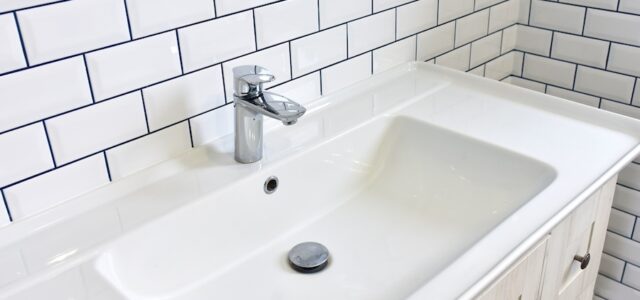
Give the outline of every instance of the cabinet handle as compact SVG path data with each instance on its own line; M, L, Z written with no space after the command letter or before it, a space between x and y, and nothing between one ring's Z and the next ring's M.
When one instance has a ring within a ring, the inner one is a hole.
M589 253L587 253L583 256L575 255L574 258L574 260L580 262L580 268L582 269L586 269L588 266L591 258Z

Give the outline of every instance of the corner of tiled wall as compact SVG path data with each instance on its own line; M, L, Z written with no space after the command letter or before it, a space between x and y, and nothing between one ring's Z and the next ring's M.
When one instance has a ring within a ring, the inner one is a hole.
M524 0L521 7L521 16L515 28L516 34L514 52L521 56L522 67L505 80L513 84L587 105L640 119L640 87L637 83L640 73L640 2L635 0ZM640 299L640 204L640 160L637 159L620 174L612 211L603 258L595 291L597 299Z

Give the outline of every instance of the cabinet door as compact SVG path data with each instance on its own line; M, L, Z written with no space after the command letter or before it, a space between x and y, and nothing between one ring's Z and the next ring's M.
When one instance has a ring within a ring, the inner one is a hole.
M485 300L529 300L538 299L541 287L542 275L547 242L547 237L534 247L522 258L481 295L478 299Z
M542 299L580 299L584 297L591 299L593 291L593 284L597 275L604 242L616 178L613 178L591 196L557 226L552 230L548 246L542 292ZM577 256L585 257L589 253L590 259L588 264L581 266Z

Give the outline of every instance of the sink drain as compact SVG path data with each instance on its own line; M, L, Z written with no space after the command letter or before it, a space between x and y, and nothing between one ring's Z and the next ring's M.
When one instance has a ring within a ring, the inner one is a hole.
M314 242L304 242L293 247L288 254L289 265L295 270L301 273L315 273L323 270L328 265L329 255L328 249L322 244Z

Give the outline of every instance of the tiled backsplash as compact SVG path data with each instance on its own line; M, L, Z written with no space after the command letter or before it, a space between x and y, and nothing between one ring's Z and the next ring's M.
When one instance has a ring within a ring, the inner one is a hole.
M29 217L60 203L232 132L231 68L244 64L259 64L272 70L279 80L270 86L275 90L304 103L409 60L428 61L640 118L640 86L636 83L640 74L640 7L635 0L563 0L559 2L536 0L217 0L82 0L62 1L40 0L0 1L0 190L5 206L0 205L0 226ZM597 293L604 297L638 296L640 278L640 164L632 164L621 174L612 217Z
M524 54L522 73L513 75L509 80L524 87L640 119L640 85L637 80L640 75L640 0L565 0L555 1L527 0L530 4L530 15L516 26L517 40L514 52ZM640 160L626 168L620 175L609 226L604 255L595 294L606 299L640 299L640 192Z
M500 79L511 74L514 64L518 65L522 55L512 51L515 44L515 24L519 15L520 0L469 0L449 1L427 0L298 0L278 1L256 0L99 0L33 1L4 1L0 6L0 189L6 206L0 206L0 225L32 216L61 202L133 173L232 132L232 67L245 64L257 64L269 68L278 79L271 87L303 103L406 61L427 60Z

